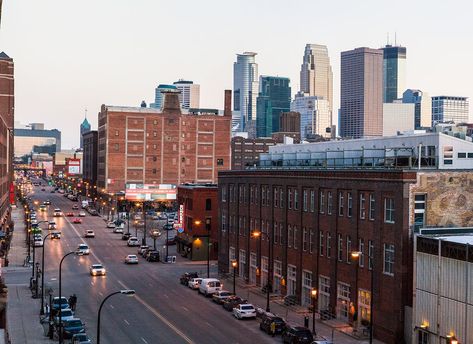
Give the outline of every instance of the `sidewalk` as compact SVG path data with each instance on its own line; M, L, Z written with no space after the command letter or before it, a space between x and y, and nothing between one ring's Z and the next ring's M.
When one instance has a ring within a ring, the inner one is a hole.
M7 337L5 342L14 344L21 343L31 344L42 343L55 343L45 336L43 328L39 321L40 299L32 299L32 294L29 288L29 282L31 275L31 267L25 267L24 264L27 253L26 236L23 219L23 210L21 207L16 209L12 209L12 219L15 224L9 255L9 267L2 267L2 273L8 289L6 319Z
M270 308L271 312L282 317L289 323L300 326L304 326L304 317L309 316L309 328L312 329L312 313L302 306L285 306L281 300L270 297ZM344 327L338 328L339 323L333 324L335 327L331 327L327 324L323 323L318 320L318 314L316 314L315 329L317 335L333 341L333 343L340 344L357 344L368 343L370 340L359 340L352 337L343 332ZM245 284L245 283L237 278L236 281L236 293L241 297L246 299L256 307L266 309L266 295L262 293L260 288L255 286ZM225 279L221 279L226 290L232 290L233 286L233 279L229 277ZM383 342L377 340L373 340L373 343L382 344Z

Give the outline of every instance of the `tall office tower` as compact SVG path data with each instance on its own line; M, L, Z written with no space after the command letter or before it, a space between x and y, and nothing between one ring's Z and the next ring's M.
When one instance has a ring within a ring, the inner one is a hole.
M302 92L298 92L290 107L291 111L300 113L300 135L302 140L308 137L316 135L326 138L330 138L330 131L326 128L330 128L332 123L332 113L330 110L330 105L328 100L317 96L310 96Z
M162 108L164 96L163 97L162 91L167 92L165 91L172 90L176 90L177 88L173 85L159 84L157 88L155 90L155 101L154 103L150 103L150 107L153 108L161 109Z
M311 44L307 44L304 51L303 64L301 65L300 80L300 91L311 96L323 97L324 99L328 100L330 111L333 111L333 76L328 53L327 47L323 45Z
M257 100L257 114L256 118L257 126L257 137L271 137L272 133L280 131L279 124L279 117L281 113L289 111L291 100L291 94L290 79L284 77L262 76L260 78L260 91Z
M341 98L340 121L340 135L343 137L356 138L378 136L382 136L383 128L382 118L383 114L382 104L383 104L382 90L383 74L383 50L365 48L363 47L341 53Z
M86 116L80 126L80 147L82 150L83 146L83 135L88 132L91 131L91 126L87 119L87 117Z
M176 88L182 92L179 94L179 98L181 105L181 109L188 109L190 108L195 109L200 108L200 85L192 83L194 81L188 81L180 79L179 81L172 83Z
M247 131L250 138L256 137L256 99L258 95L258 66L255 60L256 53L252 52L245 52L242 54L237 54L237 60L234 64L234 111L240 111L240 131Z
M394 100L402 98L403 92L405 90L406 58L406 47L387 45L381 49L383 52L383 103L392 103Z
M408 89L403 93L402 102L405 103L415 103L415 118L414 127L415 129L428 128L432 127L432 99L427 92L415 89Z
M432 99L432 127L437 123L445 122L464 123L469 123L469 104L468 97L450 96L433 96Z

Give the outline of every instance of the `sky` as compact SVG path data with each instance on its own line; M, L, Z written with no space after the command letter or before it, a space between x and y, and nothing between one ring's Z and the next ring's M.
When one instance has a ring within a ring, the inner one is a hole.
M436 1L332 0L328 1L310 0L182 0L178 1L148 0L4 0L0 36L0 51L5 51L15 61L15 120L23 123L44 122L47 128L61 129L63 149L79 147L79 127L86 110L93 129L97 129L97 114L102 104L137 106L144 100L149 103L154 101L154 90L158 83L171 83L180 79L192 80L201 85L201 107L223 109L224 89L231 89L233 84L233 65L237 52L256 51L260 74L290 77L293 94L298 91L300 67L305 45L310 43L327 45L334 74L334 109L339 107L340 67L340 52L358 47L380 48L386 44L389 32L392 44L396 33L397 43L407 47L407 72L406 87L422 89L433 95L452 95L473 97L473 1Z

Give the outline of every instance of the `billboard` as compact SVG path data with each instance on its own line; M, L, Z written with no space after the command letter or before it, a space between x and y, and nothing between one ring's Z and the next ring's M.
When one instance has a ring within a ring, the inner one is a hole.
M79 175L80 173L80 159L75 159L69 158L71 159L67 159L67 174L68 176L75 175Z
M125 191L125 199L132 201L163 201L176 200L177 196L177 189L176 185L172 184L141 184L127 183Z

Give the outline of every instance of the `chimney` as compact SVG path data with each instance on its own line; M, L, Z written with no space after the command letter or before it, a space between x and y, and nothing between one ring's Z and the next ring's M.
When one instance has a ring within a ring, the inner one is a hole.
M231 104L232 92L231 90L225 90L224 107L224 116L232 116Z
M181 113L181 109L180 105L179 96L180 91L172 90L164 90L160 92L164 95L164 100L162 108L162 113L168 113L180 115Z

